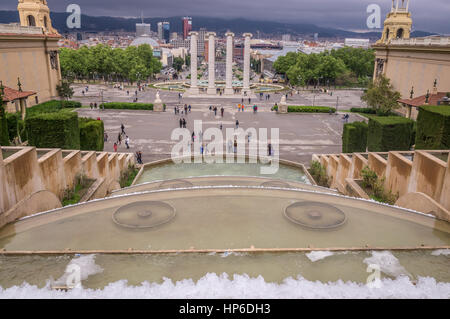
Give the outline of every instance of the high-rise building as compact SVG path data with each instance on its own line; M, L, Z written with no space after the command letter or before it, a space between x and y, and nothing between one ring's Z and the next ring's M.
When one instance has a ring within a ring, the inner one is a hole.
M150 35L151 30L151 26L150 24L142 23L138 23L140 24L136 24L136 37L139 37L143 35Z
M189 35L189 32L192 31L192 18L190 17L183 17L182 21L183 31L183 39L186 40Z
M203 56L205 52L205 39L207 31L206 28L200 28L199 32L198 41L198 46L197 44L198 50L198 54L199 56Z
M163 39L167 42L165 43L169 43L170 39L170 23L166 21L162 23L163 35Z
M159 39L161 42L163 39L163 24L162 22L158 22L157 25L158 40Z

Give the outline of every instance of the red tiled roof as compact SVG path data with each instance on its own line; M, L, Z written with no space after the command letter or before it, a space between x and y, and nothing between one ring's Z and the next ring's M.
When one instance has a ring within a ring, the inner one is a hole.
M17 90L8 87L4 87L4 91L3 100L5 102L10 102L28 97L36 94L36 92L28 91L23 91L21 92Z
M398 102L406 105L413 106L417 107L425 105L426 101L426 95L425 95L410 99L402 99L398 100ZM431 105L438 105L438 101L440 101L445 97L447 93L441 92L436 93L438 94L430 94L428 104Z

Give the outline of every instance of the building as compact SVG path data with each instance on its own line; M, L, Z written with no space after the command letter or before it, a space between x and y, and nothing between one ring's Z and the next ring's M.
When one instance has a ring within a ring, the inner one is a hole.
M163 40L165 40L167 44L168 43L170 42L170 23L168 22L163 22L162 24L163 36Z
M383 75L390 79L392 84L396 90L400 92L402 99L408 98L412 99L416 96L422 96L434 90L437 92L450 92L450 37L438 36L433 36L422 38L410 38L412 22L411 14L408 9L410 0L406 0L406 4L400 5L398 0L396 6L393 5L385 21L382 38L372 46L376 53L376 60L374 74L374 80ZM404 108L401 112L407 115L408 110ZM414 111L411 116L414 118Z
M151 24L141 23L137 24L136 25L136 37L139 37L145 35L150 35L151 31Z
M178 38L178 33L176 32L172 32L170 35L170 41L175 40L179 39Z
M200 28L199 32L197 49L198 55L199 56L204 56L205 50L205 41L207 30L204 28Z
M161 41L163 41L163 24L162 22L158 22L157 25L157 29L158 39Z
M189 34L192 30L192 18L190 17L183 17L182 21L183 33L183 39L185 40L188 38Z
M285 42L290 42L291 40L291 35L289 34L283 34L282 37L282 41Z
M176 38L178 39L172 39L170 42L173 48L185 48L189 49L190 47L190 38L184 40L180 38Z
M370 47L370 40L368 39L362 39L350 38L346 38L344 43L346 47L360 48L367 49Z
M24 92L33 92L36 94L24 102L26 107L58 97L57 96L56 86L61 82L61 75L59 61L59 51L58 42L61 38L60 34L52 27L52 22L50 18L50 11L45 0L20 0L18 6L20 20L20 24L0 24L0 79L6 87L18 89L18 78ZM15 111L15 107L7 110Z

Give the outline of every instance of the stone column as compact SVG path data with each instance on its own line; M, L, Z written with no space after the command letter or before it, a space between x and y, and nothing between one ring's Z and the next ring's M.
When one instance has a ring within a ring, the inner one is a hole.
M250 92L250 40L252 36L252 34L250 33L246 33L243 35L245 39L244 50L244 65L243 86L243 94L247 93L249 96Z
M215 74L215 39L216 33L212 32L208 32L207 34L208 40L208 86L207 93L211 95L216 95Z
M231 95L234 93L232 83L233 75L232 71L233 57L233 43L234 33L230 32L229 32L225 34L227 38L226 57L226 83L225 92L223 92L227 95Z
M191 67L191 86L189 90L190 95L191 94L199 94L198 84L197 73L197 65L198 57L197 59L198 49L198 32L190 32L191 39L190 44L191 45L190 52L191 59L190 63Z

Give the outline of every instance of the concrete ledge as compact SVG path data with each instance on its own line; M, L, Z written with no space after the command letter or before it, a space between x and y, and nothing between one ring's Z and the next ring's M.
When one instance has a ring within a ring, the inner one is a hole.
M370 198L366 192L360 187L356 181L356 180L349 178L347 178L346 181L345 194L353 197L366 199L370 199Z
M435 216L436 218L444 220L450 222L450 212L428 195L418 192L413 193L409 193L399 198L395 205L401 207L418 211Z

